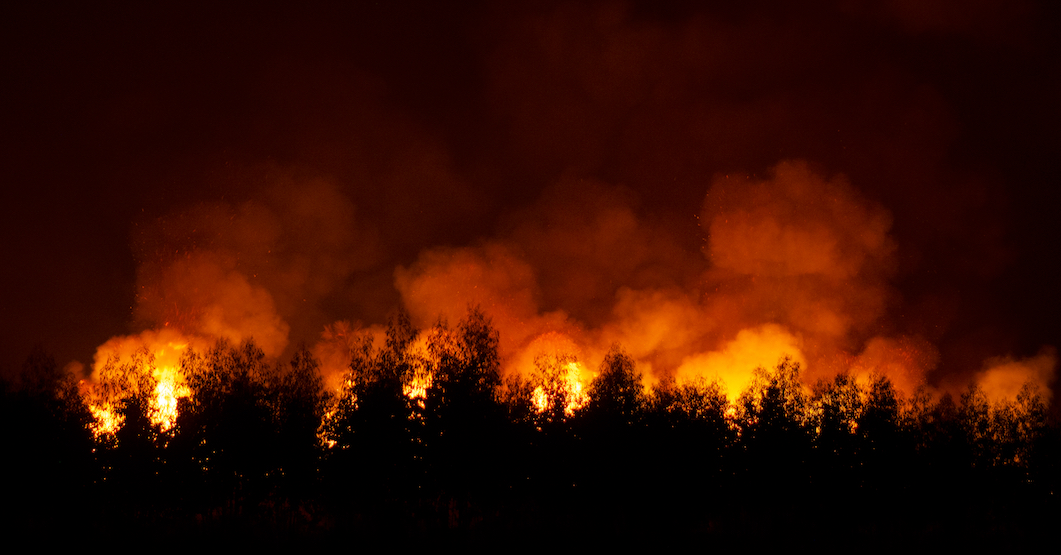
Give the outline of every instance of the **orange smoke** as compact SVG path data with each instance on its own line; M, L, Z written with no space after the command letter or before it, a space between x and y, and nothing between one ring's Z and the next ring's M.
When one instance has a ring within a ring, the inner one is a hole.
M892 271L895 246L888 234L890 215L878 205L862 198L842 177L824 179L802 162L781 162L768 180L716 179L705 200L700 222L709 235L704 251L713 264L709 277L721 293L715 301L731 322L747 325L774 322L802 339L810 374L829 366L831 359L860 349L870 337L868 332L882 322L891 293L886 283Z
M373 263L377 240L375 231L359 222L352 204L331 181L301 180L282 175L265 177L259 198L233 203L220 202L201 205L139 226L136 245L141 264L138 270L136 319L146 327L159 327L172 323L191 333L238 343L252 337L269 358L281 356L292 343L315 341L324 323L336 320L327 316L325 299L341 293L351 275Z
M565 178L549 189L535 205L506 219L498 236L472 246L427 248L411 263L394 269L394 287L415 325L423 330L441 321L458 322L472 305L482 308L499 332L503 372L530 378L541 371L542 356L578 363L566 369L562 380L574 391L591 381L588 369L596 368L613 345L620 344L637 364L648 385L668 376L684 381L720 380L733 398L750 383L755 368L770 368L786 357L800 364L809 383L844 372L887 375L901 392L911 393L938 364L938 350L923 338L894 328L887 312L901 301L889 283L897 263L889 212L861 194L842 176L825 177L801 161L783 161L762 178L717 177L710 183L699 214L683 224L642 214L633 193L620 187ZM330 182L314 182L298 187L272 187L262 200L202 206L145 228L139 244L143 261L139 274L136 316L150 331L135 337L152 353L159 343L145 338L176 327L201 342L254 340L270 358L280 357L293 342L312 342L329 386L337 390L353 356L383 344L383 328L350 325L327 314L328 302L357 295L348 290L351 276L374 260L376 233L356 220L352 204ZM1023 361L992 361L979 379L991 391L1008 392L1017 377L1048 385L1055 367L1051 354ZM110 358L114 347L103 346L96 362ZM430 382L412 385L411 396Z
M411 268L399 267L396 271L396 286L414 322L423 328L439 318L453 323L463 317L470 306L478 306L489 316L500 333L500 355L509 362L541 335L551 333L578 333L562 311L542 313L537 304L537 285L533 269L512 250L502 244L488 244L478 248L426 250Z
M175 260L161 269L155 280L141 287L138 314L142 317L168 324L171 319L179 322L181 327L201 336L222 339L237 344L252 338L268 357L277 357L288 344L289 326L277 313L272 295L263 287L255 284L237 269L237 260L219 253L197 251Z
M704 259L683 248L674 226L639 216L631 194L596 183L550 189L535 208L518 215L508 233L478 247L435 249L422 252L416 263L396 271L396 286L412 316L423 324L439 317L458 319L469 304L482 306L500 330L506 371L528 375L533 371L534 345L541 337L564 338L559 352L576 355L592 368L615 342L623 346L650 381L671 375L683 380L722 380L734 396L748 384L755 367L771 368L784 356L801 363L810 382L843 371L887 374L902 391L911 392L935 366L938 356L933 346L918 337L877 335L873 332L886 327L887 307L896 295L888 284L895 265L895 244L889 235L891 216L881 206L863 197L841 176L826 179L801 161L780 162L765 179L718 177L708 189L700 216Z
M303 342L319 341L313 352L323 356L326 382L337 387L339 376L349 365L349 355L359 339L350 330L332 326L319 340L326 296L335 295L353 273L372 263L376 241L375 232L357 222L352 204L331 181L299 180L282 175L267 178L260 198L237 203L207 203L138 226L135 243L139 259L135 318L146 329L138 335L115 337L98 348L91 380L98 395L103 367L126 368L136 355L146 359L158 389L153 406L157 418L171 423L176 414L176 398L187 394L179 368L179 354L187 349L204 349L220 339L236 345L251 339L269 359L278 360L291 347L293 337ZM109 393L105 402L95 398L89 402L100 421L110 422L109 429L120 425L111 406L121 398Z
M864 382L872 375L887 376L897 390L909 396L925 381L925 375L938 364L939 355L935 347L923 339L917 337L902 336L894 338L874 337L867 342L862 352L850 363L849 372Z
M1048 403L1052 396L1051 386L1053 382L1058 363L1056 350L1051 347L1044 347L1036 356L1023 359L1015 359L1011 357L992 358L985 362L983 371L977 374L975 381L994 404L1004 401L1011 402L1015 401L1023 386L1029 384L1038 390Z
M337 393L343 385L345 373L350 369L351 361L357 357L365 357L385 344L385 329L380 326L364 328L341 320L325 326L319 341L313 347L312 354L320 363L320 368L326 389Z

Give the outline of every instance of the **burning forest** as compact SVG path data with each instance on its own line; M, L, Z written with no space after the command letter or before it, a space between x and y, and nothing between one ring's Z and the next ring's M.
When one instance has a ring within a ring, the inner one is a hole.
M184 5L135 10L5 8L4 63L14 84L1 94L15 110L4 127L6 291L0 347L6 430L17 476L34 487L11 497L22 531L136 532L175 539L222 536L331 542L351 532L385 538L494 540L516 532L648 540L661 531L722 542L769 530L778 539L824 526L832 537L1023 539L1045 536L1058 511L1058 310L1057 137L1058 12L1044 3L817 3L799 8L769 2L715 8L682 2L484 3L449 9L416 2L392 6L232 6L206 15Z

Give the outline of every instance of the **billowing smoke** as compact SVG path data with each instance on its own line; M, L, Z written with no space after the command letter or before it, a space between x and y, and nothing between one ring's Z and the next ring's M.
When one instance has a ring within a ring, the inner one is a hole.
M733 394L756 366L772 367L785 355L802 364L809 382L843 372L885 374L907 393L924 382L955 393L971 382L1008 396L1017 380L1049 385L1056 360L1048 349L1028 358L1052 333L1020 286L1027 283L1043 298L1055 289L1042 252L1053 246L1049 227L1014 213L1030 206L1057 220L1026 184L1047 182L1047 170L1022 170L1030 158L1051 169L1055 149L1022 128L1039 117L1011 100L1023 90L1041 91L1027 105L1052 107L1056 83L1014 87L1012 63L1056 63L1033 48L1035 20L991 1L968 10L957 1L927 8L899 2L773 10L777 6L667 6L607 1L422 12L414 22L405 11L326 10L290 27L288 13L262 13L269 25L171 54L185 69L155 76L157 83L188 83L175 91L148 81L127 87L144 64L119 65L113 84L99 83L115 117L85 140L116 145L114 151L83 150L120 168L94 177L117 180L115 192L92 202L122 205L121 223L142 212L133 234L136 267L132 333L100 347L94 369L141 346L253 340L278 361L307 344L333 378L369 343L379 344L387 313L400 303L421 329L443 319L454 324L477 304L499 329L506 372L531 372L539 355L576 358L586 379L615 343L623 347L648 379L722 379ZM954 53L1012 46L989 68ZM177 48L168 43L148 45L149 55ZM85 272L85 283L105 281L104 272ZM245 45L272 44L261 52Z
M1009 401L1016 399L1022 388L1028 385L1044 396L1047 401L1051 400L1053 383L1058 362L1056 350L1051 347L1044 347L1036 356L1020 359L1009 357L992 358L984 362L985 369L976 376L976 382L992 402Z
M427 248L411 264L396 267L393 285L417 326L459 321L471 306L481 307L501 333L501 354L508 372L532 373L539 355L565 355L577 359L589 374L613 345L620 345L635 359L649 382L664 378L721 380L733 395L745 387L755 367L770 367L786 356L805 367L808 382L848 371L862 377L883 373L907 394L925 382L940 356L926 338L896 330L889 318L902 299L889 283L895 273L897 244L890 234L891 216L881 205L862 195L841 175L827 176L801 161L782 161L763 177L716 176L705 189L697 237L681 237L682 230L696 229L646 215L635 192L600 182L565 178L544 192L536 203L507 217L496 236L471 246ZM300 341L311 345L333 387L355 351L381 342L382 328L332 320L324 304L338 295L358 295L345 289L351 276L376 264L378 239L374 227L358 221L353 204L330 182L316 180L307 184L275 183L257 200L203 205L142 226L136 317L147 329L175 330L199 346L220 338L235 343L251 338L273 359L290 351L292 327L301 329ZM1025 361L991 360L977 381L994 395L1013 397L1025 380L1048 388L1056 358L1046 352ZM134 335L109 341L97 354L97 369L117 352L131 351L148 340Z
M297 342L313 345L327 320L325 304L330 297L342 293L351 275L375 264L376 231L358 221L353 204L332 182L279 177L263 185L262 195L243 201L204 204L137 226L134 248L140 261L134 317L139 325L149 330L134 336L115 338L100 347L96 354L95 371L114 356L126 357L139 348L158 349L157 337L166 334L174 343L194 343L197 349L221 339L236 344L252 339L270 359L277 359L292 350L292 329L298 330ZM329 338L346 337L343 327L329 328ZM348 360L336 368L344 369Z
M478 305L491 315L501 332L503 356L511 362L510 369L527 371L527 348L540 348L541 338L562 336L567 343L577 344L591 369L613 343L623 346L651 378L722 379L734 393L743 388L755 367L770 367L786 356L806 366L811 381L848 370L866 376L875 372L889 376L902 390L913 391L938 360L933 345L915 336L880 336L896 294L889 285L897 246L889 234L891 217L884 208L859 194L842 176L824 177L800 161L780 162L766 178L716 178L707 189L700 220L704 255L684 250L674 228L641 215L630 192L593 183L567 192L563 183L548 191L534 209L518 214L506 234L477 247L426 250L413 265L397 269L396 282L404 303L421 326L438 317L457 320L470 305Z
M402 296L403 303L418 326L429 326L441 319L452 324L465 316L470 307L479 307L490 316L501 334L500 355L510 361L539 337L552 334L577 333L577 328L562 311L543 313L539 305L539 288L534 269L510 247L495 242L480 246L455 249L439 248L425 251L410 268L400 267L396 270L396 286Z
M137 313L143 320L167 327L171 325L193 335L223 339L236 344L252 337L268 356L276 357L287 347L290 327L278 313L272 294L262 286L254 284L239 268L236 260L216 251L188 253L170 262L141 287Z
M700 221L708 236L704 252L713 264L707 278L717 291L707 301L713 312L725 315L726 326L749 326L757 323L779 325L797 338L812 377L825 377L841 368L849 355L862 351L875 328L880 327L892 294L887 281L893 270L896 245L889 236L891 217L884 208L860 196L843 177L826 178L812 171L804 162L781 162L767 179L716 178L706 197ZM903 378L902 385L916 383L919 379L910 380ZM932 368L916 368L912 372L919 373Z

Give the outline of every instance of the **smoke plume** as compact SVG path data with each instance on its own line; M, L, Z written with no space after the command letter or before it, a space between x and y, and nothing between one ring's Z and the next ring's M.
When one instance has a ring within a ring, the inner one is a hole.
M254 339L272 359L283 360L304 344L337 376L349 356L380 337L389 311L402 304L418 327L461 320L469 306L479 305L499 329L506 372L532 372L539 354L576 357L587 379L615 343L634 358L646 379L723 379L732 393L755 366L774 366L783 355L801 363L809 382L843 371L886 374L905 392L923 383L948 391L1027 378L1048 385L1055 365L1041 346L1057 343L1056 292L1057 195L1040 184L1056 181L1057 45L1051 13L1035 2L989 2L821 3L797 7L772 2L732 5L603 1L461 7L348 5L278 10L262 6L251 23L238 10L200 21L158 13L150 26L126 12L100 16L110 26L52 25L48 16L14 34L10 105L24 107L5 128L11 199L3 223L11 236L35 239L4 244L14 275L4 313L20 316L0 336L14 346L56 334L61 358L83 358L128 322L131 328L97 352L95 366L172 333L180 345ZM171 20L188 24L178 32L144 33Z
M502 351L511 371L528 371L526 350L542 337L559 337L578 346L591 369L614 343L623 346L652 380L665 377L722 379L733 392L742 389L755 367L771 367L786 356L808 368L808 380L827 378L840 371L887 374L902 390L912 391L933 368L937 357L933 346L915 336L880 336L875 331L887 328L888 306L899 301L888 280L894 274L896 243L890 236L891 216L883 207L859 194L843 176L824 177L801 161L783 161L764 178L717 177L707 189L699 219L702 229L703 259L681 247L690 242L677 239L674 228L640 214L634 196L622 188L596 183L568 191L563 182L546 192L533 209L519 213L504 234L478 247L432 249L422 253L413 265L396 270L396 284L405 306L422 326L436 318L459 319L469 305L481 305L501 331Z

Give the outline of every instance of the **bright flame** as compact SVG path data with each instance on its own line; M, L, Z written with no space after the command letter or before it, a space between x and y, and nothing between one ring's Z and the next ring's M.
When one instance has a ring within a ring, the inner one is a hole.
M572 361L565 364L566 371L563 376L559 376L559 382L556 386L557 390L553 395L562 395L565 401L564 414L569 417L585 405L588 401L588 397L581 380L582 367L578 362ZM535 409L539 413L545 412L552 403L552 395L547 393L543 385L539 385L533 390L531 400Z
M116 433L125 422L118 408L126 398L142 395L148 398L148 416L151 423L166 432L176 424L178 400L191 394L180 371L180 359L194 341L169 327L158 330L146 330L138 335L113 337L97 349L91 381L83 384L83 394L89 409L96 420L93 430L97 438ZM141 391L145 387L151 387L151 391Z
M124 420L119 414L115 414L111 409L95 404L89 404L88 407L95 420L91 427L93 434L97 439L107 435L114 435L120 428Z
M403 385L403 394L411 400L421 400L426 399L426 395L427 389L431 386L433 375L429 373L417 373L409 382Z
M732 404L740 393L750 386L756 368L773 368L780 360L786 356L802 366L806 364L800 346L800 340L779 325L768 324L759 327L740 331L734 339L726 344L719 351L704 353L686 358L676 372L679 381L694 381L698 379L717 380L723 383L726 389L728 399Z
M153 424L158 425L162 431L167 431L175 425L178 412L177 409L178 399L190 395L190 389L185 385L178 383L175 370L167 369L172 371L159 380L155 388L155 396L152 401L150 418Z
M545 411L549 404L549 398L542 387L543 386L537 386L532 393L532 402L537 412L541 413Z

